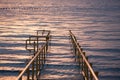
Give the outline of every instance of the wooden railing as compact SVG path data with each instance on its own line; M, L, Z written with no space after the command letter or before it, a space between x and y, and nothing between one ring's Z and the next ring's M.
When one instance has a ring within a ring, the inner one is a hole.
M29 39L26 40L26 49L32 51L33 51L34 54L32 59L30 60L26 66L20 73L17 78L17 80L22 80L24 75L25 76L26 76L27 79L23 79L26 80L37 80L39 75L40 75L41 70L43 67L45 63L46 54L48 50L48 47L50 39L50 32L47 32L49 33L45 36L38 36L40 35L34 36L30 36ZM44 40L44 43L40 46L42 47L37 46L39 45L39 40L40 42L41 38L44 38L43 42ZM33 48L28 48L28 46L31 46ZM40 37L40 41L39 39Z
M37 30L37 36L30 36L29 39L26 40L26 49L32 51L33 51L34 54L32 59L31 59L23 70L22 70L17 78L17 80L22 80L24 75L26 79L23 80L37 80L45 63L46 54L48 50L48 48L50 37L50 33L51 32L47 31L48 33L45 35L43 35L45 31L42 32L42 35L39 35L39 33ZM93 64L89 63L88 59L85 55L85 54L77 41L76 37L74 35L70 30L69 32L70 36L70 40L71 40L73 46L73 50L75 54L76 58L76 62L77 60L79 64L80 69L81 68L84 80L99 80L98 77L98 72L95 72L92 67L92 65ZM41 40L45 42L40 46L39 45L39 41ZM30 49L29 47L30 45Z
M92 65L93 64L89 63L88 59L85 55L85 51L84 53L78 42L77 41L76 37L74 35L71 31L69 31L70 35L71 43L72 41L73 48L76 58L77 62L78 61L80 68L81 66L82 72L82 73L84 80L99 80L98 77L98 72L95 72L92 67Z
M26 47L25 45L26 50L31 51L29 52L33 51L34 54L37 50L38 51L40 43L42 43L49 39L50 39L50 31L48 30L37 30L37 34L35 35L29 36L29 39L26 40Z

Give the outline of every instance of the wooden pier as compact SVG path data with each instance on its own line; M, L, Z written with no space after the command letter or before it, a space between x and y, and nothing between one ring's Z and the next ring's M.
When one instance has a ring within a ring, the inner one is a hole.
M92 67L92 65L93 64L89 63L88 59L85 55L85 53L82 49L73 33L70 30L68 36L64 36L60 35L61 36L56 36L52 35L52 38L50 32L51 31L42 30L38 30L36 36L30 36L26 41L26 49L33 53L33 57L28 63L25 68L21 71L17 78L17 80L99 80L98 77L98 72L95 72Z

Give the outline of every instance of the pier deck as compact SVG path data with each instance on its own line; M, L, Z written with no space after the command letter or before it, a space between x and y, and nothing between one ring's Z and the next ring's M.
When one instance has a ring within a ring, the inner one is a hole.
M26 50L28 50L31 52L33 52L32 58L28 63L24 69L22 70L17 78L17 80L100 80L98 78L98 72L95 72L92 67L92 63L89 63L88 58L83 51L83 50L80 45L77 41L76 37L75 36L71 31L69 31L69 35L64 36L58 35L52 35L52 38L50 32L51 31L47 31L43 30L44 31L39 30L38 32L37 30L37 36L29 36L29 37L26 41ZM26 77L26 79L24 79L24 75ZM23 74L27 74L25 75ZM43 35L40 35L41 34Z
M68 36L53 36L51 40L51 44L50 53L48 53L46 59L46 63L43 70L42 71L40 76L40 80L83 80L82 77L82 75L80 73L79 67L75 60L75 56L72 51L71 48L71 46L70 41Z

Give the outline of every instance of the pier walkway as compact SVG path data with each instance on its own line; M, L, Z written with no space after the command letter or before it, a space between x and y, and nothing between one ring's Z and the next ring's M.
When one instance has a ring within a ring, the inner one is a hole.
M40 80L83 80L82 77L82 75L80 73L79 67L77 63L75 61L75 53L74 55L71 49L72 49L72 44L70 44L70 40L69 38L71 37L67 36L53 36L51 40L51 44L50 53L48 53L46 59L46 63L43 70L42 71L40 76Z
M17 78L17 80L99 80L98 77L98 72L95 72L92 67L92 63L89 63L88 58L89 57L86 57L85 53L77 41L77 40L74 34L73 34L70 30L68 35L52 35L52 38L51 36L51 32L47 30L38 30L36 35L30 36L29 37L26 41L26 50L27 50L33 53L32 56L32 57L29 62L28 62L26 66L20 73Z

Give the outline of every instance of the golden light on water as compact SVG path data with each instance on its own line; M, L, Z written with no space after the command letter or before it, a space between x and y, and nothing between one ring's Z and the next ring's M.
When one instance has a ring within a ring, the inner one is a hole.
M29 36L30 35L35 35L36 30L51 30L52 32L52 36L56 36L59 40L55 41L54 44L56 44L60 41L61 37L59 36L68 36L68 30L72 30L73 32L76 36L81 45L86 52L86 56L87 54L90 58L90 61L95 63L95 66L101 71L100 74L100 78L104 80L111 80L115 79L117 80L116 77L120 76L117 71L119 71L119 48L119 39L120 33L119 29L120 29L119 25L120 25L119 15L120 11L119 6L119 1L110 0L108 4L108 0L94 0L94 2L91 2L91 0L0 0L0 72L0 80L15 80L16 74L15 76L8 72L13 70L15 71L23 69L17 65L14 66L13 63L18 64L22 64L26 63L26 60L31 58L31 53L25 49L25 41ZM56 58L56 62L52 62L52 58L50 63L59 64L66 62L66 63L72 60L68 60L67 62L67 58L64 58L64 60L60 60L60 58ZM64 78L68 76L66 75L49 75L58 78ZM61 51L58 46L57 49L60 53ZM61 72L62 71L56 70L57 72ZM5 71L4 76L2 71ZM66 53L64 51L60 54ZM105 76L107 79L102 78ZM70 72L68 71L66 70L66 72ZM52 71L52 69L49 70ZM57 50L52 50L55 51Z

